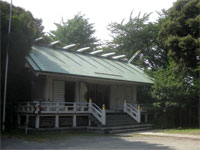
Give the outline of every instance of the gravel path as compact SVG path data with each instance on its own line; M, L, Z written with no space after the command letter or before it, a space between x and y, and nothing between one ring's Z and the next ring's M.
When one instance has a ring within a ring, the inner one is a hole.
M148 131L136 132L129 133L119 134L117 135L124 136L137 134L142 135L150 135L157 136L170 137L185 138L195 139L200 140L200 135L195 135L181 134L168 133L158 132L161 130L152 130Z
M200 140L198 139L194 139L175 137L166 137L146 136L142 135L142 136L125 136L120 135L122 136L75 136L63 138L62 140L57 140L44 142L26 141L21 139L11 138L2 138L1 141L1 149L21 149L19 150L28 149L80 149L78 150L83 149L100 150L107 149L134 150L200 150Z

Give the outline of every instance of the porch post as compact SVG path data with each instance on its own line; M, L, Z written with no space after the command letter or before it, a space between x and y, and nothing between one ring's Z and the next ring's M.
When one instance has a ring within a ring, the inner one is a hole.
M106 125L106 109L105 111L106 107L105 109L105 104L103 104L102 107L102 124L105 125Z
M148 113L145 113L145 123L149 122L148 121Z
M28 129L29 119L29 115L26 115L26 119L25 128L25 133L27 134L28 133Z
M76 102L80 102L80 85L79 81L76 81L75 92L75 100Z
M56 106L56 113L59 113L59 103L57 101Z
M17 117L18 127L21 125L21 117L18 113Z
M138 111L137 116L139 124L141 121L141 108L139 104L138 105L138 109L137 107Z
M91 124L91 120L89 116L88 121L88 125L90 128Z
M124 99L124 108L123 110L126 114L127 110L127 106L126 99Z
M76 120L77 116L75 115L73 115L73 127L76 127L77 125Z
M55 118L55 128L59 128L59 115L56 115Z
M89 98L89 113L92 113L92 100L93 99Z
M40 122L40 116L38 115L36 115L35 122L35 128L39 128Z

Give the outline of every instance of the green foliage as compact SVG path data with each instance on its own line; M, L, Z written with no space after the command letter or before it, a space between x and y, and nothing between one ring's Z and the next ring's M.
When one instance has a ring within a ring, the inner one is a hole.
M53 40L60 40L62 44L61 45L63 46L71 44L78 44L79 47L86 47L88 46L94 48L95 46L95 42L97 42L97 40L94 36L95 31L93 26L94 25L89 23L88 19L83 18L86 16L79 14L78 12L78 14L73 17L75 18L70 19L66 22L62 19L60 24L56 23L57 30L51 32L56 35L53 38Z
M34 40L42 35L43 26L41 26L42 21L38 19L33 18L32 14L30 12L26 11L22 8L13 6L12 13L11 31L8 38L8 29L9 19L10 4L6 2L0 2L1 8L1 51L1 66L2 70L1 85L2 89L1 91L3 94L4 85L5 65L7 45L9 44L8 49L9 58L8 69L8 73L7 96L7 102L15 101L18 99L23 99L30 98L30 92L26 92L30 90L30 79L27 78L30 77L25 75L30 74L25 71L25 57L29 52L34 41ZM8 42L9 38L9 43Z
M153 86L152 95L155 100L154 105L161 112L171 113L171 120L173 120L173 115L178 113L192 111L197 111L193 108L199 109L197 106L200 93L199 85L200 85L199 75L200 67L199 56L200 52L199 45L200 38L199 33L200 13L199 15L200 2L197 0L178 0L174 5L169 11L168 19L162 26L161 30L160 30L158 39L163 48L167 50L168 57L170 62L167 68L163 69L161 68L156 71L152 73L155 82ZM182 120L181 114L178 119ZM191 118L189 115L189 121Z
M117 49L117 53L125 53L129 58L138 50L142 50L143 58L136 57L133 63L138 66L144 69L150 76L154 78L154 85L152 87L138 87L138 102L149 105L152 101L154 107L161 115L160 120L158 117L158 122L162 122L159 126L174 126L180 123L176 121L183 118L181 116L174 116L174 114L178 114L184 111L184 113L192 110L196 111L200 92L199 86L200 84L199 76L200 66L200 37L199 33L200 29L200 0L178 0L174 5L174 6L167 11L163 10L160 14L159 12L160 18L154 23L148 21L150 14L145 14L140 18L140 14L133 19L131 14L127 23L122 22L120 23L113 23L109 26L110 30L113 35L113 40L110 45L110 49Z
M174 68L175 63L171 62L168 68L166 69L161 69L155 72L154 73L154 82L152 94L156 101L154 104L154 106L163 110L166 111L169 109L176 108L182 109L191 104L192 104L192 101L196 100L197 96L197 93L195 93L196 89L194 81L192 77L184 70L180 71L182 72L177 72Z
M153 87L153 96L159 101L155 104L158 106L163 105L166 109L169 107L177 107L181 108L187 105L193 104L194 102L198 100L199 90L199 78L198 74L199 70L199 63L198 59L199 51L199 26L196 25L200 23L198 19L200 17L199 10L200 2L196 0L187 1L185 0L178 0L170 10L169 13L169 18L163 25L161 30L159 34L159 38L164 48L169 49L168 56L172 59L167 69L161 69L154 73L155 83Z
M12 13L12 18L11 31L9 37L9 50L8 48L9 56L9 65L11 65L11 67L10 71L15 69L14 68L17 66L21 66L22 64L24 67L24 57L27 55L31 48L34 39L42 35L42 32L43 28L41 25L42 21L38 19L33 18L32 14L30 12L26 11L22 8L13 6ZM2 54L2 65L4 69L5 58L5 55L7 47L8 33L8 27L9 17L10 5L6 2L0 2L1 6L1 36L4 38L1 38ZM17 71L16 69L15 72Z
M159 129L166 129L178 127L176 126L174 121L175 117L171 115L175 112L169 111L165 113L161 113L157 116L158 117L154 119L151 123L152 123L154 128Z
M200 1L198 0L178 0L170 10L169 13L169 17L168 21L164 24L159 34L159 38L162 43L169 51L168 55L175 61L177 66L179 66L180 69L185 66L187 67L188 71L190 71L200 65L198 56L199 56L200 52L200 47L199 49L200 41L200 37L199 33L200 29L200 12L199 14L200 6Z
M186 128L187 129L177 128L179 129L173 129L160 131L164 133L180 134L197 135L200 135L200 129L194 128L191 129L189 128L190 129Z
M137 89L137 101L138 103L146 106L147 107L152 107L153 101L154 103L154 100L151 95L152 86L151 88L151 86L141 85L139 86L138 84Z
M148 22L149 20L149 16L152 14L145 14L141 17L139 12L138 16L133 18L131 13L129 21L126 23L124 23L124 19L120 24L118 23L113 23L109 25L109 29L113 35L113 40L111 44L112 44L115 49L117 49L118 53L122 53L126 54L129 58L138 50L142 50L141 52L143 56L142 58L138 59L138 57L134 59L134 64L139 66L142 68L151 69L155 69L161 67L166 67L166 66L168 62L167 55L166 51L163 50L161 46L157 40L158 33L161 27L161 24L166 21L165 17L166 19L167 12L163 10L160 14L160 18L156 23Z

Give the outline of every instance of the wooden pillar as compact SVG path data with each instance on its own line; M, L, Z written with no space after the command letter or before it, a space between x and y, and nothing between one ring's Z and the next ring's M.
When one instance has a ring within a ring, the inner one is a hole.
M148 121L148 113L145 113L145 123L149 122Z
M36 115L35 122L35 128L39 128L40 122L40 116L38 115Z
M59 115L56 115L55 118L55 128L59 128Z
M73 115L73 127L76 127L77 125L77 121L76 123L77 119L76 121L77 117L76 115Z
M29 133L28 132L28 128L29 120L29 115L26 115L26 119L25 128L25 134Z
M158 118L157 117L157 114L155 112L154 114L154 119Z
M90 97L89 102L89 113L92 113L92 99Z
M91 120L89 116L88 120L89 118L88 123L89 128L91 125Z
M105 104L103 104L102 109L102 125L106 125L106 111Z
M137 113L138 116L137 116L139 124L141 121L141 107L138 103L138 109L137 107L138 111L138 115Z
M76 102L80 102L80 82L78 81L76 81L75 90L75 100Z
M51 76L47 76L46 78L45 87L45 92L44 90L45 94L45 99L48 100L52 100L52 77Z
M124 107L123 111L126 112L127 110L127 103L125 98L124 101Z
M19 127L21 124L21 115L18 114L17 117L17 121Z
M29 115L26 115L26 124L30 123L29 122Z

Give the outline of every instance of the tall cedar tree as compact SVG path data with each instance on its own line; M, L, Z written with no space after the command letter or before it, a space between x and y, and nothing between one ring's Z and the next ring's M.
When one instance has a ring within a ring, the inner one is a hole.
M19 100L23 101L31 98L31 94L30 89L31 88L30 83L29 75L25 68L25 57L29 52L33 43L35 38L40 37L42 34L43 27L41 25L42 21L38 19L33 18L32 14L30 12L26 11L22 8L13 6L12 11L12 18L11 31L8 38L8 30L9 18L10 4L6 2L0 1L1 8L1 12L0 16L1 20L1 94L2 103L3 101L4 84L5 78L5 63L6 58L7 44L9 44L8 49L8 53L9 57L8 62L8 68L7 91L7 104L6 102L7 110L7 118L11 117L10 113L14 110L12 106ZM3 106L1 102L1 108Z

